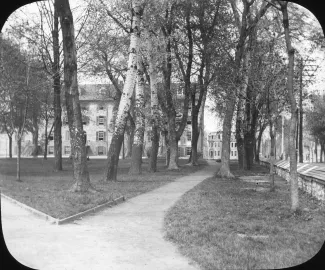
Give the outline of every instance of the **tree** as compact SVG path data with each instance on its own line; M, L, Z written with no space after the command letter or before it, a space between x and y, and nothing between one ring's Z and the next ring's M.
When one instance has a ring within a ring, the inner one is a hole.
M120 103L118 109L113 136L111 142L108 153L107 169L105 173L104 177L106 181L115 181L117 177L117 170L119 155L122 144L124 137L124 132L127 118L129 114L129 110L131 101L131 98L135 84L136 75L137 69L137 57L139 46L139 42L140 28L141 18L143 11L143 5L138 0L134 0L132 3L132 25L130 31L131 34L130 41L128 68L126 77L126 81L124 85Z
M216 175L223 177L234 177L230 171L229 167L230 153L230 139L232 122L233 114L235 109L237 96L237 87L239 87L242 82L240 79L240 70L242 65L242 61L245 49L245 42L250 33L254 31L260 19L264 15L271 4L263 1L259 8L255 7L252 9L255 0L251 1L243 0L243 8L241 20L238 11L238 6L236 0L232 0L231 5L233 13L236 26L239 32L238 40L236 46L234 63L233 64L233 81L236 87L228 95L229 97L226 106L223 123L222 144L221 166Z
M295 149L295 145L296 133L295 133L297 122L297 106L296 101L294 95L293 87L294 71L294 61L295 49L292 47L291 42L289 23L288 10L288 2L282 1L278 1L282 13L283 19L283 29L284 27L286 45L288 58L289 58L287 80L287 87L288 95L290 103L291 110L290 133L289 147L290 157L290 179L291 201L291 209L293 212L297 211L299 206L298 187L297 162L297 154Z
M137 80L135 92L135 112L136 116L135 125L135 130L134 139L132 147L131 166L128 174L141 174L142 157L143 149L143 143L145 126L144 103L144 83L143 66L142 59L140 55L138 55L137 64Z
M74 26L73 18L68 0L55 0L55 4L60 20L63 43L64 67L64 84L66 104L71 143L74 177L75 182L71 190L75 192L86 192L91 189L89 174L87 164L87 156L85 142L85 134L83 130L81 111L79 96L77 76L77 59L76 54Z

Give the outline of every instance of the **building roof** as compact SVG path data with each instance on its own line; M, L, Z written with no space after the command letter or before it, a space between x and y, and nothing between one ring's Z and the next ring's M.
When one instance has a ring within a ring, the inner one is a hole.
M78 86L79 92L79 97L80 101L102 101L113 100L116 91L113 85L109 84L81 84Z

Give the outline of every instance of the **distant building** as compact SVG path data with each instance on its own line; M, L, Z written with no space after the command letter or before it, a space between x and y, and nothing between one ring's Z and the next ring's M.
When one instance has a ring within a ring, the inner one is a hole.
M221 159L222 145L222 131L217 131L219 132L212 132L208 133L208 159ZM237 160L238 158L238 154L237 145L234 134L231 135L230 146L230 160Z
M79 95L80 103L83 119L83 128L86 133L86 140L87 152L89 156L103 156L107 154L112 136L113 130L111 125L112 113L114 102L114 96L115 90L113 86L108 84L90 84L88 85L79 85ZM180 140L178 149L180 157L190 156L192 135L191 126L191 111L189 110L187 125ZM62 119L62 156L70 156L71 152L70 135L67 117L63 112ZM22 143L22 156L27 156L31 155L32 149L32 136L30 132L23 136ZM0 156L9 156L9 147L8 136L3 133L0 136ZM150 126L148 126L144 135L144 155L146 155L148 150L151 145ZM44 148L44 127L40 124L39 135L40 140L39 145L41 151L41 155ZM48 156L54 155L54 139L52 131L48 144ZM164 137L160 135L160 143L158 155L165 155L166 149ZM173 87L178 87L176 97L176 101L180 103L183 101L184 97L183 93L177 85L173 84ZM16 141L13 135L13 140L12 144L13 148L12 154L17 156L17 150ZM201 133L198 143L198 152L200 152L201 146ZM49 123L49 130L52 124L53 123ZM181 116L180 112L177 111L178 115ZM176 106L177 109L182 106ZM122 147L122 152L124 147Z

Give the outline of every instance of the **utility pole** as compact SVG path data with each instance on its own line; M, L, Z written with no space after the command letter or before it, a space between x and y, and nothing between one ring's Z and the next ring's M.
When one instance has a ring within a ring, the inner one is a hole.
M300 118L299 116L299 163L303 163L303 112L302 99L303 81L303 60L301 57L300 66L300 90L299 107L300 109L299 113Z

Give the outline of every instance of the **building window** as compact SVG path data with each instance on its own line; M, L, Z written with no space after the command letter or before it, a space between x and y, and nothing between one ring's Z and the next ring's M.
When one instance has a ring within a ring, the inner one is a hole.
M54 140L54 137L51 133L48 138L48 140L51 140L49 141Z
M220 151L218 151L218 156L220 156Z
M97 109L100 110L104 110L105 109L103 105L98 105Z
M54 146L49 146L48 154L49 153L50 154L54 154Z
M212 134L212 137L211 135L213 141L214 137Z
M105 117L103 116L98 116L97 119L97 125L104 125L105 123Z
M220 147L220 142L218 142L218 147Z
M231 151L231 156L233 156L233 151Z
M66 140L70 140L70 133L68 129L66 132L66 137L65 135Z
M98 155L104 155L105 154L105 150L106 150L104 146L98 146Z
M210 151L210 157L213 158L213 151Z
M234 147L237 147L237 143L235 143Z
M189 155L191 154L191 147L186 147L186 154Z
M220 134L218 134L218 139L220 139Z
M215 147L217 147L217 143L215 143Z
M65 145L64 150L65 155L70 155L71 153L71 146L66 146Z
M187 131L187 135L186 133L187 139L189 141L191 141L192 134L191 131Z
M237 156L237 151L234 151L234 156Z
M99 141L105 141L105 132L103 131L98 131L96 134L96 140Z

